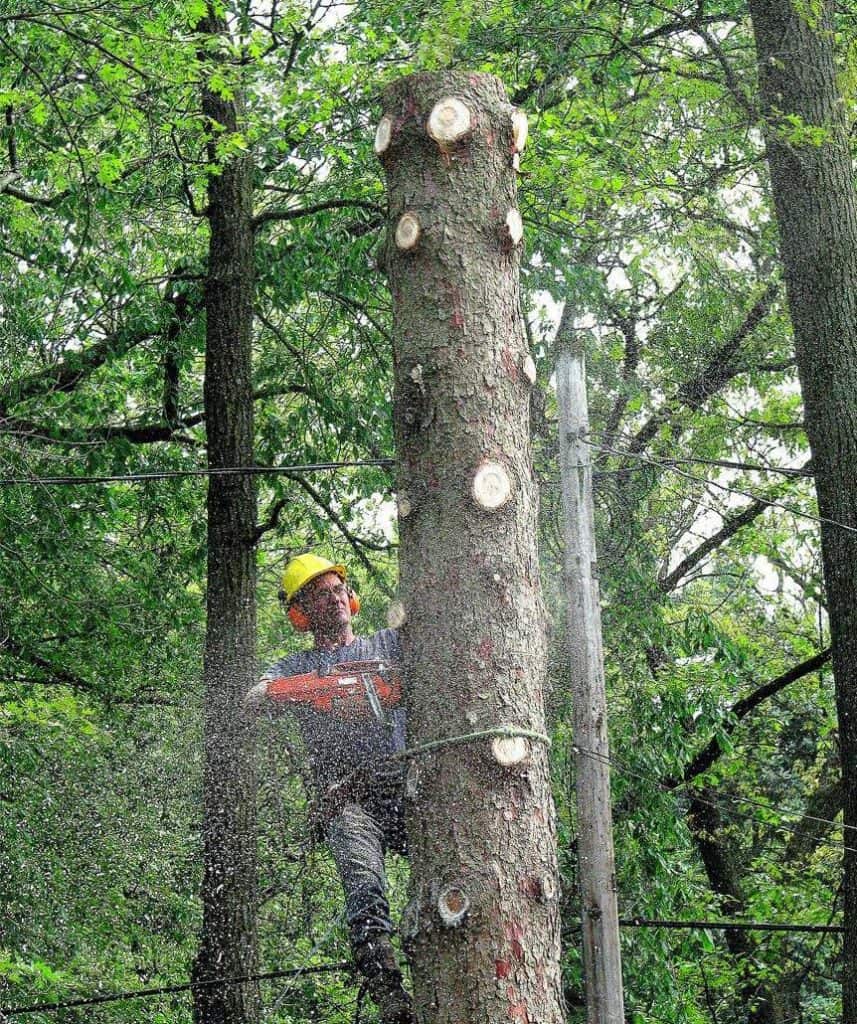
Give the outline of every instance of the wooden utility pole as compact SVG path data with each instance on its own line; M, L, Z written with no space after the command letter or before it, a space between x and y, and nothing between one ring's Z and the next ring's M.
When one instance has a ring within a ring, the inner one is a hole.
M500 82L491 75L440 72L407 77L387 89L374 146L386 170L389 202L387 265L394 310L395 420L399 471L401 602L396 621L402 628L411 748L431 745L412 759L407 777L408 827L412 871L411 900L402 921L402 938L410 945L416 1014L421 1024L503 1021L509 1024L562 1024L556 842L544 718L545 634L536 541L537 496L530 458L529 398L536 371L528 350L519 301L519 266L523 226L516 199L516 167L526 139L526 117L511 106Z
M624 1024L624 1011L612 825L606 702L592 492L592 477L584 351L567 306L558 333L557 391L559 412L561 489L563 496L568 628L572 691L578 823L578 847L587 1024Z

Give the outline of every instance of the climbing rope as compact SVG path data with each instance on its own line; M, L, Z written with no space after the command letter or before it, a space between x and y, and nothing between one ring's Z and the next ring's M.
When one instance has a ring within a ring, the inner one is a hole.
M499 726L491 728L440 739L415 746L389 756L391 760L406 760L452 746L473 742L485 738L511 738L520 737L530 739L542 743L549 748L552 742L549 736L533 730L511 726Z

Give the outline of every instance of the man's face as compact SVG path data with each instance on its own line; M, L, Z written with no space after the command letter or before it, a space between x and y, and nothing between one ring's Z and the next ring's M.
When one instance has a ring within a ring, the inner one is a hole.
M328 572L311 581L302 588L298 596L298 603L308 618L311 632L334 633L349 623L351 619L350 600L347 587L337 573Z

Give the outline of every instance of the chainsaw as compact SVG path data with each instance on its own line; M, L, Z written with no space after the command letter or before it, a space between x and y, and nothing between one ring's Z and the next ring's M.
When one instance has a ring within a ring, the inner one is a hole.
M380 661L356 661L336 664L324 670L264 680L248 696L257 704L262 697L276 704L297 704L343 718L363 717L370 715L382 724L387 724L385 708L392 708L400 704L402 691L400 676L391 664Z

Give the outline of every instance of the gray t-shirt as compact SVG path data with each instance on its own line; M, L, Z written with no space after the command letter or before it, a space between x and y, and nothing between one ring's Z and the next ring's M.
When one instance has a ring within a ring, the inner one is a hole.
M404 707L385 708L388 725L381 724L371 714L350 718L315 710L304 705L295 704L291 709L306 747L315 782L322 791L347 778L354 772L371 773L382 767L387 757L406 748L406 720ZM401 666L401 649L398 633L391 629L384 629L371 636L356 637L351 644L331 650L308 650L291 655L278 661L264 674L263 680L317 671L322 672L333 665L355 661L379 661Z

